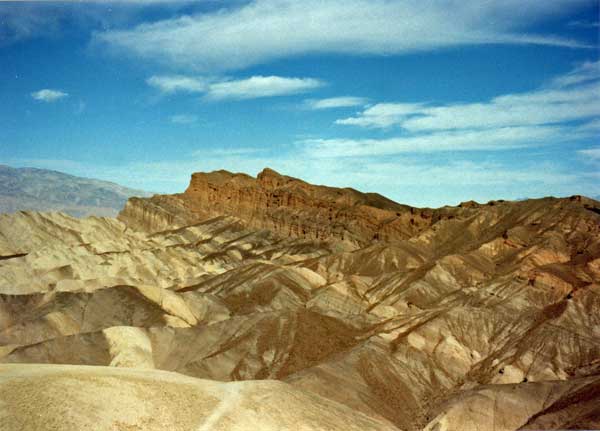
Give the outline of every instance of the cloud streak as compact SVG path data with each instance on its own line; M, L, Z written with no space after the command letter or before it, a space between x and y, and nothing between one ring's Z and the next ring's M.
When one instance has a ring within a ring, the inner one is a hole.
M172 94L180 92L185 93L201 93L206 91L209 84L205 79L201 78L190 77L179 75L172 75L170 76L152 76L146 80L147 84L157 89L161 92L167 94Z
M386 128L397 124L409 116L419 114L424 108L424 104L394 103L379 103L365 109L359 116L336 120L335 124L344 125L349 125L362 127L381 128Z
M584 63L570 72L551 81L549 86L527 93L503 95L492 99L486 103L461 103L441 105L396 103L380 103L369 107L356 116L337 120L335 124L372 128L387 128L396 126L413 133L447 130L465 130L549 125L591 119L600 116L600 61Z
M225 81L211 84L207 92L207 98L214 100L226 100L230 99L237 100L288 95L306 92L320 87L324 85L322 81L311 78L290 78L274 76L254 76L246 79Z
M600 22L596 21L588 21L579 20L575 21L570 21L567 26L573 27L584 28L588 28L592 29L600 27Z
M186 114L179 114L169 117L170 122L174 124L187 125L196 123L198 121L198 117L194 115Z
M578 154L591 160L594 161L600 162L600 146L595 148L580 150L579 149Z
M325 82L312 78L303 78L271 76L253 76L249 78L224 80L210 79L199 77L190 77L178 75L170 76L153 76L147 79L147 83L164 94L185 93L191 93L204 94L207 100L239 100L281 96L302 93L324 86Z
M65 25L72 24L83 30L94 29L120 28L137 23L149 7L159 8L174 13L194 2L190 0L113 0L109 1L101 0L70 0L66 1L44 0L20 0L12 1L0 0L0 46L6 45L33 38L65 36L64 30Z
M556 87L566 87L592 81L596 81L600 79L600 61L587 61L578 66L568 73L562 76L557 77L551 82L551 86Z
M302 146L305 152L315 157L328 158L351 157L374 157L410 153L419 153L469 151L495 151L529 147L537 145L541 142L550 143L562 142L572 138L567 129L553 126L545 127L508 127L482 130L456 131L447 131L410 136L381 139L313 139L301 141L297 144Z
M308 109L315 110L320 110L342 108L353 107L365 105L368 101L368 99L360 97L344 96L336 97L321 99L309 99L305 101L305 104Z
M356 116L336 120L336 124L372 129L395 130L399 136L381 139L312 139L299 142L307 153L323 158L346 157L378 157L398 154L461 151L499 151L585 140L593 140L598 138L600 131L600 61L583 63L569 72L550 81L548 85L531 92L498 96L485 103L459 103L446 105L399 103L380 103L369 106ZM593 157L593 152L583 154Z
M97 33L96 40L120 51L172 65L191 67L204 72L213 72L241 69L279 59L308 54L392 55L465 45L498 44L535 44L579 48L584 46L576 41L551 35L529 34L523 30L539 21L574 11L587 4L587 0L555 0L549 3L536 0L506 0L499 2L472 0L307 0L300 2L285 0L255 0L241 5L235 3L214 12L181 16L152 23L145 23L128 30L115 30Z
M54 102L69 96L68 93L59 90L49 89L44 89L31 93L31 97L36 100L48 103Z

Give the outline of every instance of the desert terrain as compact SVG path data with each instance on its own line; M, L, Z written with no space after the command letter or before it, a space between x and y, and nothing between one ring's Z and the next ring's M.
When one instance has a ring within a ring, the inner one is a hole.
M600 429L600 202L581 196L478 203L473 201L435 209L409 207L378 195L345 188L318 186L265 169L256 177L222 171L193 174L188 188L180 194L130 198L117 218L102 217L74 218L64 213L24 211L0 215L0 422L2 430L343 430L438 431Z

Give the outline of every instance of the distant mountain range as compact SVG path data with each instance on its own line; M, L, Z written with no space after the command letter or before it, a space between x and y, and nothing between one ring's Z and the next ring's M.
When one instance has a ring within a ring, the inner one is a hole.
M10 213L22 210L47 211L61 211L76 217L83 217L91 215L102 216L115 216L122 209L128 198L134 196L144 197L151 196L148 192L127 188L111 182L85 178L70 175L56 171L32 168L14 168L4 165L0 165L0 213L6 212Z

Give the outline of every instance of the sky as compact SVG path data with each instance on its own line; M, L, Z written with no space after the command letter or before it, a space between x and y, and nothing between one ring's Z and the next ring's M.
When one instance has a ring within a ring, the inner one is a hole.
M600 5L598 0L212 0L189 1L133 0L126 1L0 2L0 163L58 170L75 175L113 181L129 187L160 193L183 192L193 172L223 169L255 175L265 167L315 183L380 193L399 202L417 206L455 205L464 200L519 199L547 196L600 195Z

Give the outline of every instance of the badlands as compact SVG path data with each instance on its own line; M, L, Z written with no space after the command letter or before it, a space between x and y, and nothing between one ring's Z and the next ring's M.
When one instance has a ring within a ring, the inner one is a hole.
M130 199L117 218L88 217L80 220L61 213L20 212L0 215L0 430L33 430L341 430L439 431L600 429L600 202L580 196L513 201L465 202L457 206L431 209L401 205L376 194L312 185L265 168L256 178L224 171L194 174L185 193Z

